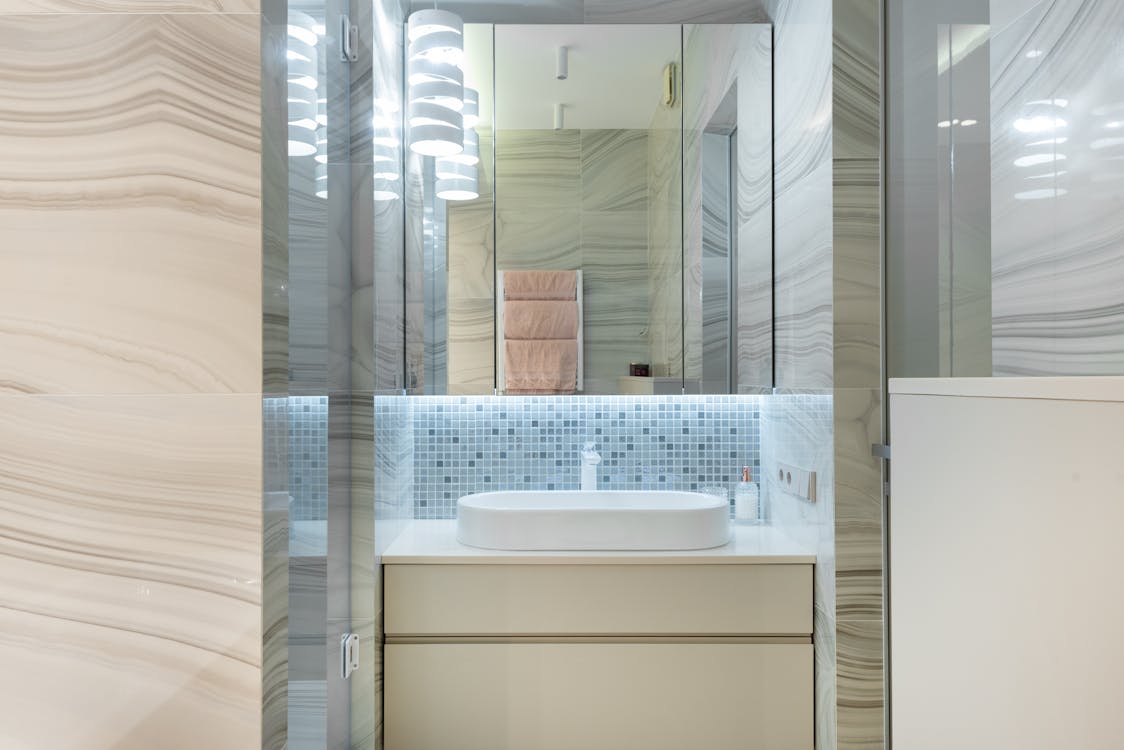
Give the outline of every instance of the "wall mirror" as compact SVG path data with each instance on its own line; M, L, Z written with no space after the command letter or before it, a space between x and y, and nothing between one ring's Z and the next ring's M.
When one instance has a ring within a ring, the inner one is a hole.
M464 25L464 85L477 105L465 128L464 154L478 155L469 176L439 159L410 154L406 166L407 258L407 385L418 394L653 394L757 392L772 385L772 234L771 29L760 25Z

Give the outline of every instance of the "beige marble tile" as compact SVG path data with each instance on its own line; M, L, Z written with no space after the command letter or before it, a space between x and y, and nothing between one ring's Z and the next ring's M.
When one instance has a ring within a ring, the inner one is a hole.
M0 391L41 393L248 392L261 391L262 239L260 202L259 19L258 15L72 15L0 16L0 64L6 72L0 80L0 308Z
M110 748L128 750L205 748L239 750L261 744L262 404L260 396L188 395L184 396L10 396L0 397L0 515L5 531L0 542L4 573L0 587L0 694L4 703L3 745L22 748Z
M876 159L835 159L833 179L834 212L833 231L833 302L834 386L839 387L873 388L880 385L882 379L881 326L881 290L882 286L879 163Z
M187 13L259 13L261 9L261 0L0 0L0 15L17 14L41 14L142 13L179 14Z
M495 343L494 301L490 298L450 300L448 317L448 380L450 393L491 393L495 386Z
M881 620L837 622L837 746L839 750L878 750L885 747L883 684L883 628Z
M836 389L834 398L835 538L836 570L836 616L839 620L858 619L880 619L883 613L882 588L882 522L883 506L881 460L871 456L871 445L882 442L882 409L880 389Z

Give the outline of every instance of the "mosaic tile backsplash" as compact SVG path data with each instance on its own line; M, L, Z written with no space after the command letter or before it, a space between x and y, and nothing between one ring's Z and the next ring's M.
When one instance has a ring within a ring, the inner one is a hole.
M576 489L580 484L579 448L585 440L595 441L602 459L598 473L599 489L642 489L693 490L718 483L732 487L744 465L752 465L755 477L759 475L759 396L636 396L424 397L411 397L414 438L414 516L420 519L455 518L456 500L466 493L497 490Z
M291 521L327 520L328 464L328 398L321 396L289 396L288 400L289 416L289 489L292 500L290 508Z

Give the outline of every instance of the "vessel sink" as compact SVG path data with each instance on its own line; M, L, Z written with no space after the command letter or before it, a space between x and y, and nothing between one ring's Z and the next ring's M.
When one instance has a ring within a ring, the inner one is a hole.
M458 499L457 538L462 543L471 546L504 550L685 550L711 548L727 544L730 535L729 504L716 496L685 491L504 491L469 494Z

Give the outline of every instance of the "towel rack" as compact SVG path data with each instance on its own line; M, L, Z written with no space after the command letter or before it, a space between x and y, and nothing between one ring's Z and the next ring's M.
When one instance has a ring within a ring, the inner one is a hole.
M504 305L505 301L504 270L497 270L495 305L495 317L496 323L495 338L496 344L495 351L496 371L497 375L496 390L501 395L506 392L505 364ZM583 289L583 271L576 270L576 294L578 325L577 330L577 359L576 392L581 393L584 389L584 312Z

